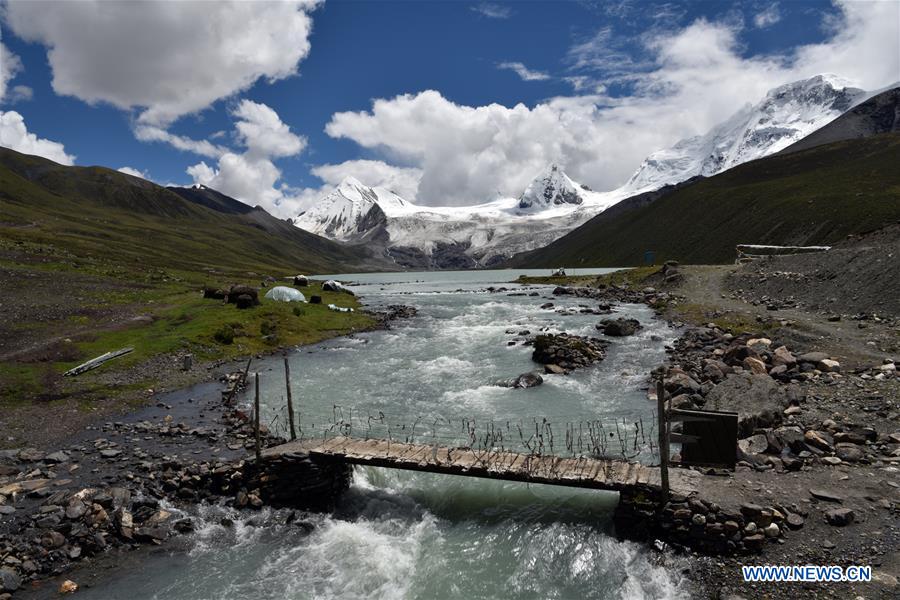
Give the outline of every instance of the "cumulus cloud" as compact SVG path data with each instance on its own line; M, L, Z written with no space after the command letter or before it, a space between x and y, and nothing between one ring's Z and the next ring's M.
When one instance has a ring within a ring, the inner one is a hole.
M63 144L53 141L37 137L37 135L28 131L24 119L20 113L13 111L0 111L0 146L6 147L22 153L41 156L64 165L70 165L74 164L75 156L66 152Z
M0 101L10 101L6 96L8 83L22 70L22 63L18 56L11 52L5 45L0 42Z
M236 129L241 143L246 146L249 154L262 157L282 157L295 155L301 152L307 145L306 139L291 132L289 127L283 122L275 111L266 105L248 100L242 100L238 106L232 111L232 115L237 118Z
M716 22L700 19L683 28L642 37L642 52L633 57L628 46L604 28L590 39L574 46L569 58L574 70L571 83L587 93L582 96L550 99L532 106L466 106L452 102L433 90L374 100L369 111L335 113L325 129L331 137L349 139L381 156L386 162L397 162L423 169L416 201L423 204L468 204L488 200L497 194L518 195L533 176L551 162L561 163L572 177L598 190L611 189L625 182L646 155L683 138L705 132L747 104L759 101L768 90L787 82L829 72L848 77L865 89L877 89L895 81L900 70L900 3L848 2L839 4L840 22L825 43L803 46L783 55L747 56L740 40L741 24L735 20ZM613 97L606 94L602 83L618 77L629 83L632 95Z
M522 62L502 62L497 65L498 69L505 70L510 70L516 73L523 81L537 81L550 79L550 76L546 73L529 69Z
M473 6L470 9L486 17L496 19L507 19L511 17L513 13L512 9L508 6L495 3L483 2Z
M119 108L140 110L140 123L163 127L183 115L200 111L215 101L246 89L262 77L272 82L297 74L299 62L310 52L311 11L316 7L316 0L268 2L140 2L94 0L38 2L11 0L6 4L6 23L21 39L46 45L55 93L79 98L89 103L108 103Z
M195 182L208 186L251 205L258 205L279 216L290 216L296 214L299 201L292 189L281 181L282 172L274 163L272 159L300 154L306 145L305 138L294 134L273 109L266 105L243 99L230 113L235 119L235 132L237 140L244 148L243 153L214 147L220 153L209 155L218 158L217 163L212 166L203 161L187 168L187 172Z
M773 3L755 15L753 20L756 27L761 29L766 28L775 24L781 20L781 14L777 3Z

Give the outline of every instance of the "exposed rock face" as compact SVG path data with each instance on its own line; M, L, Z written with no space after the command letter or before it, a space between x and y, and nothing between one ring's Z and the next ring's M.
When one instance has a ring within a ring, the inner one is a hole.
M576 368L587 366L605 359L607 342L600 339L564 334L550 334L537 336L533 342L534 349L531 360L546 365L556 365L566 371L570 371Z

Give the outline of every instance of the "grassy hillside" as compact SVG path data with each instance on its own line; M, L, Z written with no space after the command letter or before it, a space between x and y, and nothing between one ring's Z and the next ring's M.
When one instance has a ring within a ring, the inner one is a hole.
M268 287L293 274L357 271L377 266L362 249L351 249L302 231L260 209L245 206L210 190L170 190L138 178L100 167L64 167L47 160L0 148L0 408L0 428L13 434L29 427L28 411L39 409L41 413L115 410L131 402L146 400L148 390L183 385L205 375L208 363L323 339L371 327L375 321L364 312L340 313L327 310L328 303L359 308L357 300L343 293L323 293L315 282L303 292L323 296L324 305L288 305L262 299L262 305L245 310L200 296L201 286L225 287L235 283ZM63 371L93 357L129 345L134 352L77 377L62 378ZM194 356L195 369L183 373L178 366L186 353ZM0 445L15 444L7 438Z
M747 163L715 176L678 188L648 204L610 216L601 214L562 238L543 248L514 257L509 264L514 267L600 267L641 265L646 251L654 251L656 262L672 259L695 264L727 263L735 260L735 245L743 243L788 245L831 244L852 233L867 231L900 219L900 134L892 133L865 139L844 141L786 155L778 155Z
M258 209L252 209L244 214L231 214L215 210L181 197L170 190L135 177L100 167L64 167L43 159L0 148L0 230L4 238L53 245L83 257L110 258L118 262L198 271L207 268L225 271L335 272L366 269L370 261L364 250L346 247L295 228Z

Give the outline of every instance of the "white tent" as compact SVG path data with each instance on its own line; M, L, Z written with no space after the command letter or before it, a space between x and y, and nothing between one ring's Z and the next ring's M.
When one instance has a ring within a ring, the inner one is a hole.
M270 290L265 294L265 298L272 300L284 302L306 302L306 299L303 293L293 288L285 286L276 286Z

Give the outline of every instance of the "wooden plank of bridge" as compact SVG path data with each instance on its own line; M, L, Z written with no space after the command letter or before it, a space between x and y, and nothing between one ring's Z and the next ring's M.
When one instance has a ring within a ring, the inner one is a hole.
M360 464L519 481L532 481L598 489L621 490L637 487L660 488L661 482L660 469L628 461L579 457L539 456L498 450L480 451L471 449L373 439L365 440L336 436L325 440L312 440L296 441L265 450L264 455L270 457L288 454L309 454ZM688 495L697 489L699 473L682 469L675 469L670 474L671 489Z

